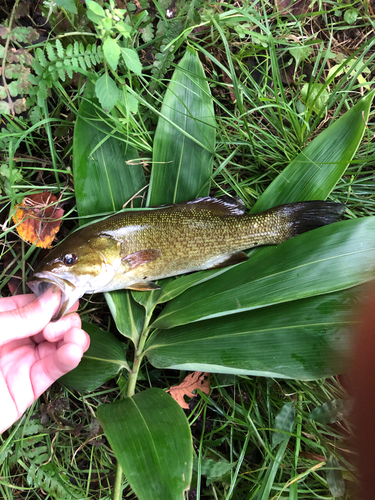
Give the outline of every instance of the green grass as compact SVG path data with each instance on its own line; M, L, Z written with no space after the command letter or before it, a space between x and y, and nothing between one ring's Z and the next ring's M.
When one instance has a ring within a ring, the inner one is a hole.
M154 54L161 54L161 44L173 43L168 70L160 76L151 62L145 65L142 77L131 76L127 81L140 98L138 113L128 114L121 108L106 118L115 135L130 130L146 175L150 172L153 137L162 99L174 68L188 44L198 49L213 94L218 127L212 190L215 195L240 196L250 209L270 183L322 129L356 103L363 93L374 86L374 19L366 3L316 2L312 10L301 15L280 16L274 3L265 1L206 4L206 2L176 2L180 10L177 19L168 21L163 34L146 43L139 30L134 37L134 47L143 55L154 43ZM337 423L320 423L309 418L310 411L334 399L350 399L339 378L306 382L255 377L212 375L212 394L198 396L192 403L188 415L192 430L195 456L192 490L186 497L206 500L333 499L332 491L343 476L345 487L339 498L352 499L356 487L352 443L353 431L344 414L337 412ZM0 495L5 499L39 499L56 498L103 499L112 497L115 479L116 459L96 419L96 410L101 404L119 399L128 381L121 375L92 393L84 396L55 384L0 441ZM1 115L0 224L0 248L3 267L0 271L0 294L8 295L8 281L17 273L19 282L24 283L36 256L36 250L20 240L10 219L14 206L27 195L46 189L62 195L66 216L61 238L75 226L77 217L71 168L72 136L78 100L84 84L82 76L77 83L70 80L55 82L37 121L33 123L28 112L13 117ZM372 110L364 139L354 159L329 198L347 204L347 213L350 218L375 215L374 114ZM187 373L155 369L144 362L137 387L140 391L151 386L165 388L180 382ZM115 326L102 296L81 299L83 317L115 333ZM295 424L279 447L272 447L276 416L287 402L293 402L296 413ZM65 12L75 26L67 36L69 41L85 41L93 27L86 23L83 11L76 18ZM169 2L158 1L156 10L149 7L149 19L140 24L142 30L161 23ZM318 85L318 97L327 97L326 103L318 109L303 96L303 85ZM63 37L56 13L52 14L50 38ZM333 59L333 51L342 61L336 75L328 77L329 69L339 63ZM292 70L295 60L289 49L300 48L301 62ZM358 14L355 24L348 24L346 13L351 8ZM124 477L124 498L135 498ZM185 37L182 30L194 25L203 26ZM332 457L338 461L339 476L331 472ZM4 23L11 13L2 8L0 17ZM272 34L274 43L266 44L262 35ZM353 73L342 71L351 60ZM366 87L357 79L362 75L367 81ZM200 12L200 19L193 17L193 11Z

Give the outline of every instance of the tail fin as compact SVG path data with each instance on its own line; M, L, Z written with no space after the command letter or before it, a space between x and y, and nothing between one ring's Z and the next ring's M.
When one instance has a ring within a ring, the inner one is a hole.
M344 204L325 201L306 201L304 202L300 202L288 204L277 207L273 210L278 210L281 217L284 218L289 227L291 233L289 237L293 237L303 233L338 221L344 212L346 207Z

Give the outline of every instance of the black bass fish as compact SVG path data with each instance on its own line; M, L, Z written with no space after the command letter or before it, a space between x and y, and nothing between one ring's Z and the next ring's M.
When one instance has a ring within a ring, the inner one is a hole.
M153 281L194 271L223 267L242 262L248 259L243 250L262 245L275 245L312 229L338 221L345 209L345 205L333 202L317 201L298 202L279 206L258 214L246 214L243 202L207 197L187 202L145 210L121 212L79 229L69 235L64 241L54 248L38 266L27 286L38 296L54 283L62 290L61 306L52 320L57 320L67 312L77 299L86 293L106 292L126 288L137 290L151 290L159 288Z

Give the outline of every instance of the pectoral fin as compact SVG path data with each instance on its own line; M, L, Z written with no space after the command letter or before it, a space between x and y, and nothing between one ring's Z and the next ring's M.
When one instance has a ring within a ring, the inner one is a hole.
M157 290L161 289L161 287L155 283L151 282L144 282L142 283L137 283L132 285L126 288L133 290L142 291L148 291Z
M227 259L222 262L211 267L210 269L216 269L225 267L243 262L249 259L245 252L240 251L242 252L237 252L233 254Z
M130 270L142 265L155 260L161 256L161 251L157 249L145 249L126 256L122 258L122 261Z

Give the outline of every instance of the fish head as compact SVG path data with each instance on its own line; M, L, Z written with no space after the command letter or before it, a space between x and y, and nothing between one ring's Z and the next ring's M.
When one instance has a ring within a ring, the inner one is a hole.
M56 321L69 311L76 301L86 293L93 293L105 287L112 279L121 261L119 255L119 243L111 238L101 235L89 238L84 233L80 236L79 232L73 233L51 251L38 265L32 277L27 283L29 287L38 297L47 290L50 286L55 285L61 290L61 300L59 308L51 320Z

